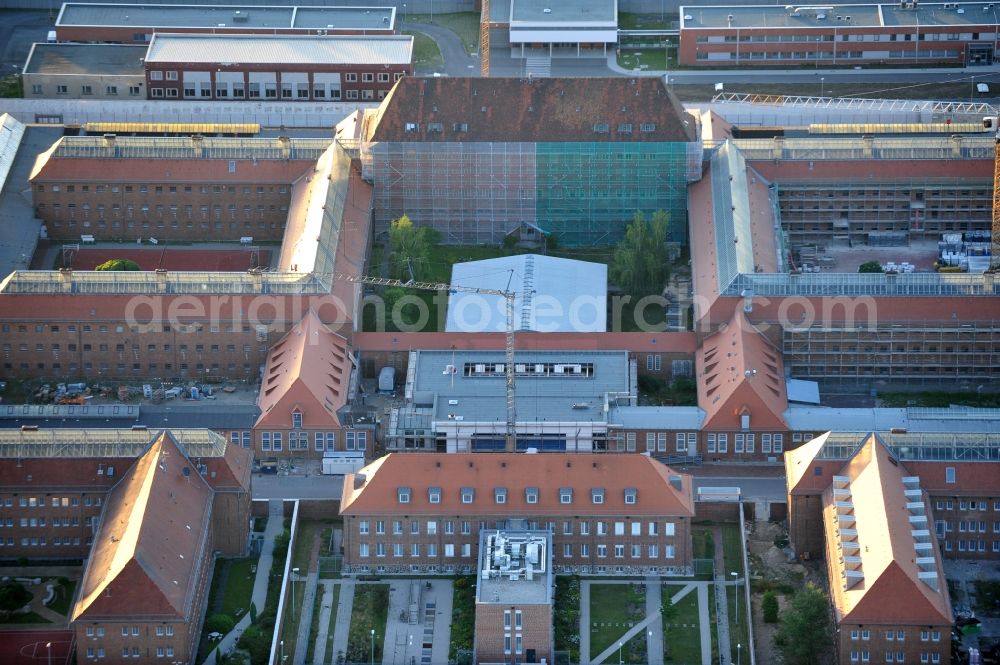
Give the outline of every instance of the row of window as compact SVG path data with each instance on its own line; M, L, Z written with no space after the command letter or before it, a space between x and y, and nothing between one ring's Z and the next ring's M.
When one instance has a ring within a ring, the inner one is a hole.
M950 41L987 39L992 40L997 39L997 35L990 33L950 33L920 32L918 27L917 33L862 33L813 35L799 34L756 34L743 31L733 35L697 35L695 41L698 43L787 43L835 42L886 42L909 41Z
M392 543L392 556L396 558L403 557L408 549L410 557L420 557L424 547L426 547L426 557L438 557L438 548L436 543L429 543L424 546L418 543L410 543L408 548L404 543ZM442 545L442 553L445 558L456 557L469 558L473 556L470 543L459 544L458 549L452 542ZM591 548L589 543L580 543L577 551L572 543L563 543L562 558L573 558L578 550L580 558L591 558ZM658 559L660 554L660 546L656 544L648 544L645 550L647 559ZM614 558L626 558L626 545L619 543L611 545ZM386 557L389 546L383 542L375 542L374 557ZM676 545L666 544L662 548L664 559L674 559L676 555ZM638 559L643 557L643 545L633 544L629 546L630 557ZM596 544L595 549L597 558L607 558L609 550L608 544ZM372 549L369 543L361 542L359 546L359 556L363 558L370 557Z
M70 517L52 517L51 524L52 528L65 527L76 527L80 526L80 519L77 515ZM37 518L33 518L22 517L18 519L20 528L44 528L48 525L45 517ZM8 517L4 519L0 519L0 527L14 528L15 524L15 518ZM84 519L84 525L89 527L97 520L97 516L89 516Z
M173 625L158 625L155 629L156 636L161 637L165 636L170 637L174 636L175 630ZM86 626L85 631L86 637L105 637L105 628L102 626ZM140 626L131 626L131 632L132 636L140 636ZM128 636L130 631L128 625L121 628L121 636Z
M18 505L22 507L36 508L35 507L43 508L49 505L46 501L44 497L25 497L23 496L18 498ZM51 497L50 502L52 507L76 507L81 505L80 499L76 497ZM82 502L84 506L89 506L93 505L98 506L102 506L102 499L100 496L92 498L88 496L83 498ZM9 508L14 506L14 499L11 497L7 497L3 499L3 505ZM114 475L113 466L108 466L109 475Z
M880 59L885 60L904 59L909 60L959 58L960 52L956 50L939 49L935 50L878 52L874 54L861 51L837 51L772 52L749 50L740 53L720 51L709 53L701 51L696 52L696 60L704 61L743 60L837 60L866 59L871 60Z
M540 487L528 487L523 490L525 503L530 504L538 504L540 495ZM466 504L473 504L475 500L476 489L471 487L462 487L459 491L461 503ZM494 487L493 492L494 503L499 505L508 503L508 487ZM590 492L592 505L600 505L605 503L605 488L592 488ZM432 504L440 504L442 499L442 487L429 487L427 491L428 501ZM397 498L399 503L404 504L410 503L413 489L409 487L397 487ZM559 502L564 505L573 503L574 490L570 488L559 488ZM637 488L624 488L624 503L632 505L637 503Z
M105 96L119 96L119 87L116 85L106 85L104 92ZM43 84L32 84L31 91L33 95L44 95L45 92ZM141 86L128 86L128 96L133 97L137 97L141 95ZM94 94L92 85L86 84L81 85L81 96L90 96ZM57 95L69 95L68 85L62 84L58 84L55 91Z
M171 343L165 343L159 349L156 344L147 344L146 352L153 353L158 351L169 352L173 351ZM61 343L52 343L50 347L51 351L57 353L62 350ZM126 350L125 343L116 344L115 352L123 354ZM97 350L101 352L110 352L109 344L100 343ZM211 344L209 350L213 353L221 352L221 344ZM204 344L196 344L193 349L197 353L203 353L206 349ZM46 349L44 343L35 343L35 352L44 352ZM93 345L85 342L82 346L83 352L90 352L94 350ZM229 353L235 353L237 349L235 344L227 344L225 351ZM189 350L188 344L179 344L178 351L183 354ZM4 352L12 352L12 344L5 343L1 346ZM73 343L68 343L66 350L72 352L77 351L77 345ZM134 354L138 354L140 350L139 344L132 344L130 350ZM251 353L251 345L245 343L242 347L242 353ZM22 342L19 346L19 351L23 352L28 351L28 344Z
M241 332L245 334L251 332L251 327L248 323L241 326L232 324L224 327L217 325L209 325L208 332L215 333L223 332L228 333ZM178 332L201 332L205 330L205 324L198 322L178 325ZM89 324L83 324L81 328L83 333L97 332L103 335L109 333L109 325L93 326ZM168 333L172 330L171 325L165 323L157 330L147 330L143 332L161 332ZM0 332L8 333L12 331L12 324L1 324ZM45 333L45 324L35 324L34 333ZM49 328L49 332L56 334L61 332L60 325L52 324ZM25 325L17 325L16 333L27 333L29 327ZM129 333L140 333L139 325L129 325ZM116 325L115 332L120 334L126 330L124 325ZM67 332L76 332L78 327L74 324L68 324ZM258 334L266 331L266 326L258 326ZM178 347L183 351L188 349L187 345L182 344ZM165 345L163 350L170 350L170 345ZM249 349L245 346L244 351ZM266 347L261 348L266 351ZM137 348L134 344L133 349Z
M178 81L178 71L149 70L149 80L160 81L164 80L173 81ZM362 73L361 78L362 82L374 82L376 78L376 73ZM358 73L349 73L344 73L345 82L358 82ZM377 78L379 82L387 82L391 79L389 73L377 73ZM399 80L404 75L401 73L394 73L394 80ZM259 85L259 83L250 82L250 86ZM234 82L233 85L241 85L241 82ZM286 83L285 86L291 85Z
M89 659L104 659L106 654L104 647L87 647L85 656ZM171 646L157 646L155 649L157 658L170 658L174 657L174 648ZM132 647L130 651L129 647L122 647L122 658L142 658L141 647Z
M166 193L171 194L177 194L179 186L173 186L138 184L140 185L94 185L95 193L101 194L107 192L118 193L123 189L125 193L132 193L137 190L139 194L152 192L158 195ZM237 187L233 185L199 185L200 194L219 194L225 192L231 194L237 194ZM48 184L49 191L53 193L60 193L64 186L66 193L76 193L76 184ZM256 192L258 196L275 192L275 186L256 186ZM287 194L289 190L289 185L279 185L277 190L278 194ZM186 185L180 187L186 194L193 194L194 185ZM251 195L254 189L249 186L243 186L241 194L246 195ZM43 184L35 184L35 192L45 192L47 186ZM236 172L236 160L229 160L229 172ZM81 184L79 189L83 193L89 193L91 185Z
M49 544L46 537L22 537L20 540L20 547L47 547ZM80 537L52 537L52 546L80 546L81 542ZM16 546L16 541L14 537L7 537L5 542L2 536L0 538L0 547L4 546L11 547ZM92 543L92 537L87 537L84 541L83 545L90 546Z
M985 500L960 500L957 502L959 511L987 511L989 508L989 502ZM935 505L935 509L939 511L943 510L954 511L955 501L950 499L948 500L936 500ZM993 510L1000 513L1000 500L993 500Z
M756 433L734 433L734 452L738 454L754 454L756 445ZM729 433L707 433L706 438L706 453L727 453L729 444ZM777 454L783 452L783 434L761 434L761 452L765 454ZM802 441L802 434L798 438Z
M349 100L367 100L384 99L387 93L385 89L379 90L365 89L361 90L349 89L343 92L343 98ZM180 91L175 88L166 88L152 87L149 94L153 98L180 98ZM277 90L272 85L264 88L263 99L278 99ZM261 98L260 90L251 83L251 87L246 97L252 99ZM325 89L317 87L313 89L312 99L326 99ZM242 87L234 87L232 96L236 99L244 99L244 91ZM333 88L330 92L330 99L334 101L341 99L341 90ZM185 89L185 98L195 98L193 89ZM282 98L292 98L290 89L282 89ZM212 97L210 89L201 89L201 97ZM299 98L308 99L308 90L305 95L300 94ZM215 97L226 97L226 94L219 95Z
M216 373L222 370L221 363L212 363L209 369L204 363L197 363L193 366L198 373L209 370ZM71 362L68 366L69 372L74 375L80 368L79 363ZM183 375L189 370L189 363L180 363L177 368ZM151 372L159 371L158 363L148 363L147 370ZM100 372L106 372L110 370L109 362L100 362ZM162 365L163 371L172 372L174 368L174 364L169 362ZM62 363L54 362L48 367L54 371L62 370ZM94 369L94 362L84 362L83 369L88 372ZM142 371L141 363L132 363L131 369L133 373ZM117 363L115 369L119 372L126 372L126 363ZM227 371L234 372L238 369L236 363L229 363L226 367ZM46 362L37 362L34 369L41 370L46 370ZM27 362L21 362L18 369L28 371L31 365ZM10 362L4 362L2 367L6 370L14 370L14 364ZM251 364L244 363L241 370L246 373L251 371Z
M973 539L966 540L960 538L957 542L957 550L960 552L987 552L987 543L985 540ZM1000 540L992 541L991 551L994 553L1000 552ZM951 540L944 540L944 547L945 551L949 552L953 551L953 544Z
M938 630L931 631L923 629L920 633L920 640L924 642L930 641L939 642L941 638L941 632ZM905 641L906 637L906 631L902 630L895 631L891 630L885 632L885 639L888 641ZM871 636L870 630L853 629L849 632L851 640L869 640Z
M649 536L656 537L660 535L659 522L648 521L644 530L642 521L617 521L610 524L614 536L622 536L628 534L632 536L642 536L644 531ZM386 535L387 520L371 520L363 519L358 522L359 535L369 535L373 526L375 535ZM457 524L462 535L472 534L472 522L468 520L455 521L445 520L441 522L444 535L453 535ZM612 535L607 521L595 521L596 536ZM580 536L589 536L591 532L591 523L586 520L576 521ZM432 536L438 534L438 520L426 520L425 533ZM393 535L404 535L404 520L392 520L391 527ZM421 521L413 518L409 523L409 534L418 536L421 532ZM673 537L676 533L676 525L672 522L665 522L662 531L663 536ZM561 534L565 536L574 535L573 521L563 521ZM556 534L556 522L550 521L542 528L547 528L551 533ZM536 531L539 527L539 522L531 520L528 528ZM478 521L479 530L487 528L486 521ZM496 528L503 528L502 523L497 523Z
M344 435L345 450L365 451L367 447L367 431L346 431ZM261 432L261 451L282 451L284 445L283 432L278 431L272 432ZM315 451L330 450L334 450L336 432L314 432L313 443ZM288 450L307 450L309 446L309 436L307 432L297 432L293 431L288 433Z

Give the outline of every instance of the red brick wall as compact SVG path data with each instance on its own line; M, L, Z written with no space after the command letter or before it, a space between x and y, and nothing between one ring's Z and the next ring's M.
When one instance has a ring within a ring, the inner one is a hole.
M526 662L528 649L535 650L535 663L543 658L552 663L552 605L495 604L494 603L476 603L475 644L475 662L494 663L512 662L515 658L518 662ZM510 630L505 630L505 612L510 612ZM509 653L505 652L505 638L510 635L511 648ZM522 636L522 649L517 651L516 635ZM521 628L517 629L516 614L521 611Z
M894 662L916 663L929 662L932 658L931 654L937 653L940 657L940 665L947 665L951 663L950 626L879 625L869 624L863 625L840 623L837 643L838 651L837 665L855 665L862 660L864 651L869 651L869 663L887 663L886 652L892 651ZM904 660L897 660L896 655L901 651L904 655ZM939 641L933 641L934 632L939 633ZM892 631L893 640L887 640L887 634ZM857 660L852 661L852 652L856 652ZM922 660L921 654L927 654L927 660ZM898 640L900 631L903 635L903 641ZM921 639L926 632L926 640ZM868 640L864 639L867 630Z
M122 26L61 26L56 29L58 41L97 42L136 44L149 43L134 40L135 34L144 34L151 35L156 31L156 27ZM169 27L169 32L174 33L253 34L301 34L305 35L317 34L317 30L286 28L272 29L257 29L245 27L234 27L230 29ZM322 34L339 34L343 35L358 34L393 34L398 31L375 29L362 30L324 29ZM160 28L160 32L166 31Z

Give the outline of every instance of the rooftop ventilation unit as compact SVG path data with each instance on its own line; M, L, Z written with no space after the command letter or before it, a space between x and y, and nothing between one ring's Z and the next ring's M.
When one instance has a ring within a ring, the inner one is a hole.
M233 22L247 22L249 19L249 13L246 11L236 10L233 14Z

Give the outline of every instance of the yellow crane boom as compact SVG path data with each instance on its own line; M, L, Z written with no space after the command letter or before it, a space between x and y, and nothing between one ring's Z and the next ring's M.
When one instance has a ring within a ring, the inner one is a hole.
M489 0L481 0L481 7L480 36L480 45L479 49L480 57L480 73L482 77L489 77L490 75L490 5Z

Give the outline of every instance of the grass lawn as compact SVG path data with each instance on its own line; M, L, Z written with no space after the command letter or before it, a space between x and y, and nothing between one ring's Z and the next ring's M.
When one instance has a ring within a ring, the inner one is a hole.
M370 659L371 640L370 631L374 629L374 657L377 662L381 662L382 657L389 599L389 584L357 584L355 591L348 641L348 646L345 660L349 662L361 662Z
M665 12L658 14L640 14L625 12L618 12L618 19L619 28L623 30L663 30L671 28L671 21L680 19L677 12Z
M75 589L77 585L77 580L69 580L65 586L56 586L56 598L49 606L50 609L65 616L68 614L74 595Z
M407 23L426 23L438 25L450 30L459 36L467 53L471 54L477 52L480 29L480 14L473 12L462 12L458 13L436 14L406 14L402 20Z
M676 46L669 48L669 59L666 46L655 48L641 48L624 45L619 50L617 57L618 65L626 69L639 69L653 71L673 70L677 68L676 55Z
M715 547L711 526L693 525L692 528L693 550L692 555L694 559L711 559L714 557Z
M313 543L316 536L320 536L320 557L327 554L328 547L331 530L337 520L300 520L298 532L292 558L292 568L300 568L300 574L304 576L308 570Z
M476 583L474 576L463 576L455 579L453 586L453 614L449 652L449 662L471 662L473 643L475 619L475 605ZM462 657L461 651L468 651L467 658Z
M290 584L294 591L294 605L292 602L292 593L291 589L287 598L288 603L285 608L285 618L282 625L281 638L284 642L285 653L291 658L295 652L298 634L299 624L303 611L302 601L305 588L305 581L299 582L291 582Z
M250 571L255 570L257 558L238 559L229 561L230 567L223 600L223 612L238 621L244 613L249 611L256 573Z
M693 589L683 598L673 605L672 615L665 613L663 633L665 649L664 661L676 665L701 665L700 624L697 589ZM662 585L663 606L670 604L670 599L685 587L679 585Z
M5 619L0 619L0 625L19 624L48 624L52 622L33 612L29 612L25 614L13 614Z
M574 663L579 661L580 632L579 628L580 612L580 577L557 576L555 585L554 604L554 623L555 647L557 651L566 651L569 655L569 662Z
M719 524L718 526L722 529L723 539L723 553L726 576L733 572L738 572L742 578L743 574L742 559L742 547L740 539L740 533L738 524Z
M591 599L591 631L590 654L592 659L611 646L617 644L619 639L636 623L642 620L645 614L645 594L635 592L633 584L592 584L590 589ZM637 634L633 640L639 640L645 645L645 634ZM619 658L616 652L613 659Z
M980 616L995 617L1000 616L1000 581L994 581L975 581L975 610Z
M972 393L950 392L916 392L914 393L879 393L878 398L881 406L892 407L918 406L923 407L947 407L952 404L988 408L995 408L1000 407L1000 394L990 393L979 395Z
M433 68L443 65L444 61L437 43L430 37L420 32L409 30L403 32L403 34L414 36L413 60L413 64L420 67Z

